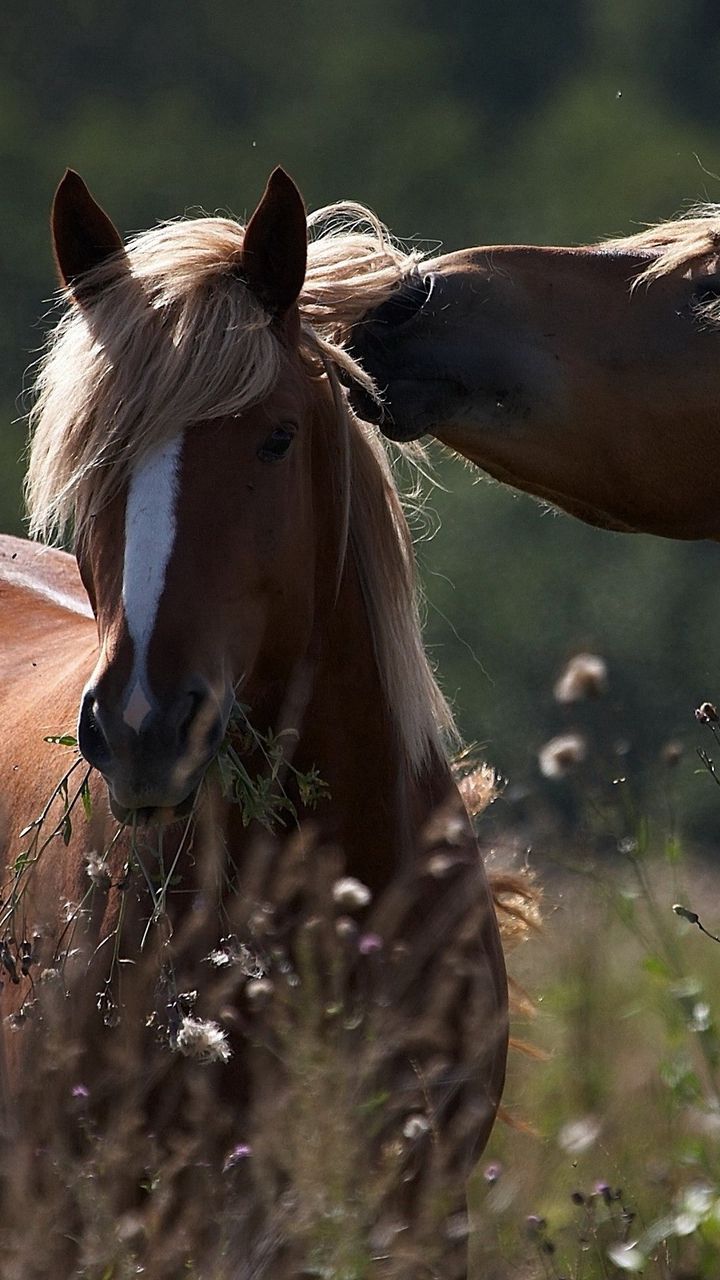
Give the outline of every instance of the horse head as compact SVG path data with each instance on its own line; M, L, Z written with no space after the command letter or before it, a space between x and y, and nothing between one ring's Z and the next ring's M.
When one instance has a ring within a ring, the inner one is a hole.
M304 207L297 188L282 170L276 170L239 243L237 224L210 219L164 227L124 248L120 236L77 175L68 172L57 191L52 214L54 249L62 281L73 298L69 327L98 363L97 382L82 393L95 402L80 408L83 436L77 442L86 476L76 485L76 549L80 572L98 622L99 659L82 696L78 733L81 752L105 777L116 817L125 818L130 811L168 818L187 806L223 738L236 696L256 709L288 686L310 643L314 617L318 515L313 490L313 420L329 393L300 351L298 298L305 276L307 233Z
M683 220L604 245L576 249L516 246L468 249L410 266L403 281L356 325L351 340L354 354L384 393L384 434L399 441L431 434L496 478L601 527L687 538L720 536L715 493L716 409L720 388L717 354L717 217L708 216ZM359 408L364 393L351 390Z

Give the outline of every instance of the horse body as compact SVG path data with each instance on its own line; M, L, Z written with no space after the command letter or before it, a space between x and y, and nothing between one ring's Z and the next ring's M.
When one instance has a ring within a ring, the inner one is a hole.
M719 378L715 327L716 213L668 224L623 240L583 248L493 247L464 250L421 264L408 260L405 284L353 330L353 350L384 393L387 435L410 440L428 432L502 482L531 493L601 528L652 533L674 538L717 538L718 530L713 474Z
M73 558L66 553L8 536L0 537L0 651L2 655L3 679L0 689L0 717L9 730L6 737L2 802L5 824L14 837L43 807L59 774L58 748L44 739L66 733L76 720L79 697L97 646L95 623Z
M55 253L73 299L47 365L30 470L35 529L73 517L79 559L7 538L2 545L2 771L9 873L2 904L3 1012L16 1026L7 1055L6 1097L20 1090L39 1045L45 1067L29 1104L49 1130L66 1111L68 1081L83 1079L107 1134L148 1130L154 1149L188 1147L171 1213L181 1217L197 1194L198 1169L219 1169L230 1147L249 1135L257 1159L245 1190L247 1275L298 1273L315 1208L290 1242L266 1238L281 1192L308 1197L296 1163L322 1121L302 1101L328 1036L337 1053L322 1079L347 1105L326 1122L353 1135L344 1196L354 1203L367 1179L383 1188L366 1214L362 1249L371 1251L372 1224L402 1214L404 1241L434 1240L442 1276L464 1273L455 1249L436 1242L439 1221L462 1205L464 1180L487 1140L502 1093L507 1045L507 983L492 899L472 828L438 736L444 708L423 653L415 609L410 540L384 454L366 426L346 416L328 350L302 329L295 302L304 277L305 221L297 191L280 175L244 232L217 219L160 244L161 271L151 281L142 243L127 260L110 222L74 177L60 187L54 213ZM227 743L244 777L271 775L267 797L293 806L264 831L227 788ZM175 405L174 427L155 431L134 397L155 392L155 361L169 380L157 406ZM148 1143L126 1158L119 1204L133 1203ZM43 811L68 757L76 767L42 825L18 834ZM207 386L223 369L210 341L214 325L232 365L225 388ZM80 758L45 738L68 734L79 710ZM361 1104L388 1096L369 1134L358 1124ZM323 1029L323 1006L345 1010L342 1037ZM254 1008L249 988L260 973L277 995ZM327 791L315 804L302 788L317 772ZM402 1137L408 1113L431 1142ZM279 1096L286 1098L287 1133L272 1122ZM192 279L179 300L166 296L184 272ZM338 1182L318 1152L318 1177ZM339 911L362 918L334 927ZM204 1087L209 1110L196 1122Z

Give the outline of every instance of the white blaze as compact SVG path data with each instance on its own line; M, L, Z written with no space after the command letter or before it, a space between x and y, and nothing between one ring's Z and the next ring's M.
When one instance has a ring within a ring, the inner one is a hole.
M133 669L127 688L123 719L137 733L154 703L147 672L147 656L176 534L176 510L183 439L179 436L153 450L136 466L129 483L126 503L123 584L123 605L128 630L134 645Z

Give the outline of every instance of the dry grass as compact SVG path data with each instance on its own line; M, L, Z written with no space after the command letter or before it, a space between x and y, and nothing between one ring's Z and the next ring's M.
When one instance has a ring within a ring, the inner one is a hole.
M438 823L419 870L370 906L342 878L342 859L336 849L316 849L307 833L288 842L272 903L250 891L261 881L257 866L246 866L223 954L197 968L218 922L196 918L172 937L172 1000L169 995L167 942L158 934L124 975L118 1026L103 1028L85 978L38 982L33 1017L4 1035L8 1053L21 1052L26 1064L21 1097L6 1108L2 1162L1 1280L80 1277L84 1280L120 1280L142 1274L165 1280L187 1275L202 1280L277 1280L304 1275L346 1280L414 1280L465 1277L468 1236L464 1170L484 1121L477 1085L494 1035L475 952L480 906L474 869L454 861L452 835ZM232 1050L232 1067L181 1055L168 1048L168 1018L190 1014L217 1027ZM497 903L516 941L533 898L521 880L506 877L497 884ZM485 773L464 784L476 798L493 794ZM267 861L266 836L258 836L257 864ZM182 996L191 977L200 987L196 998ZM375 919L395 924L375 933Z

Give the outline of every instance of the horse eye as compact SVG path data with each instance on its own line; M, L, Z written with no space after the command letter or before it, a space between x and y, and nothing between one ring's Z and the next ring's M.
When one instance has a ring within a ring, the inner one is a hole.
M257 454L260 459L265 462L273 462L281 460L287 453L294 438L295 432L294 428L280 426L275 428L258 449Z

